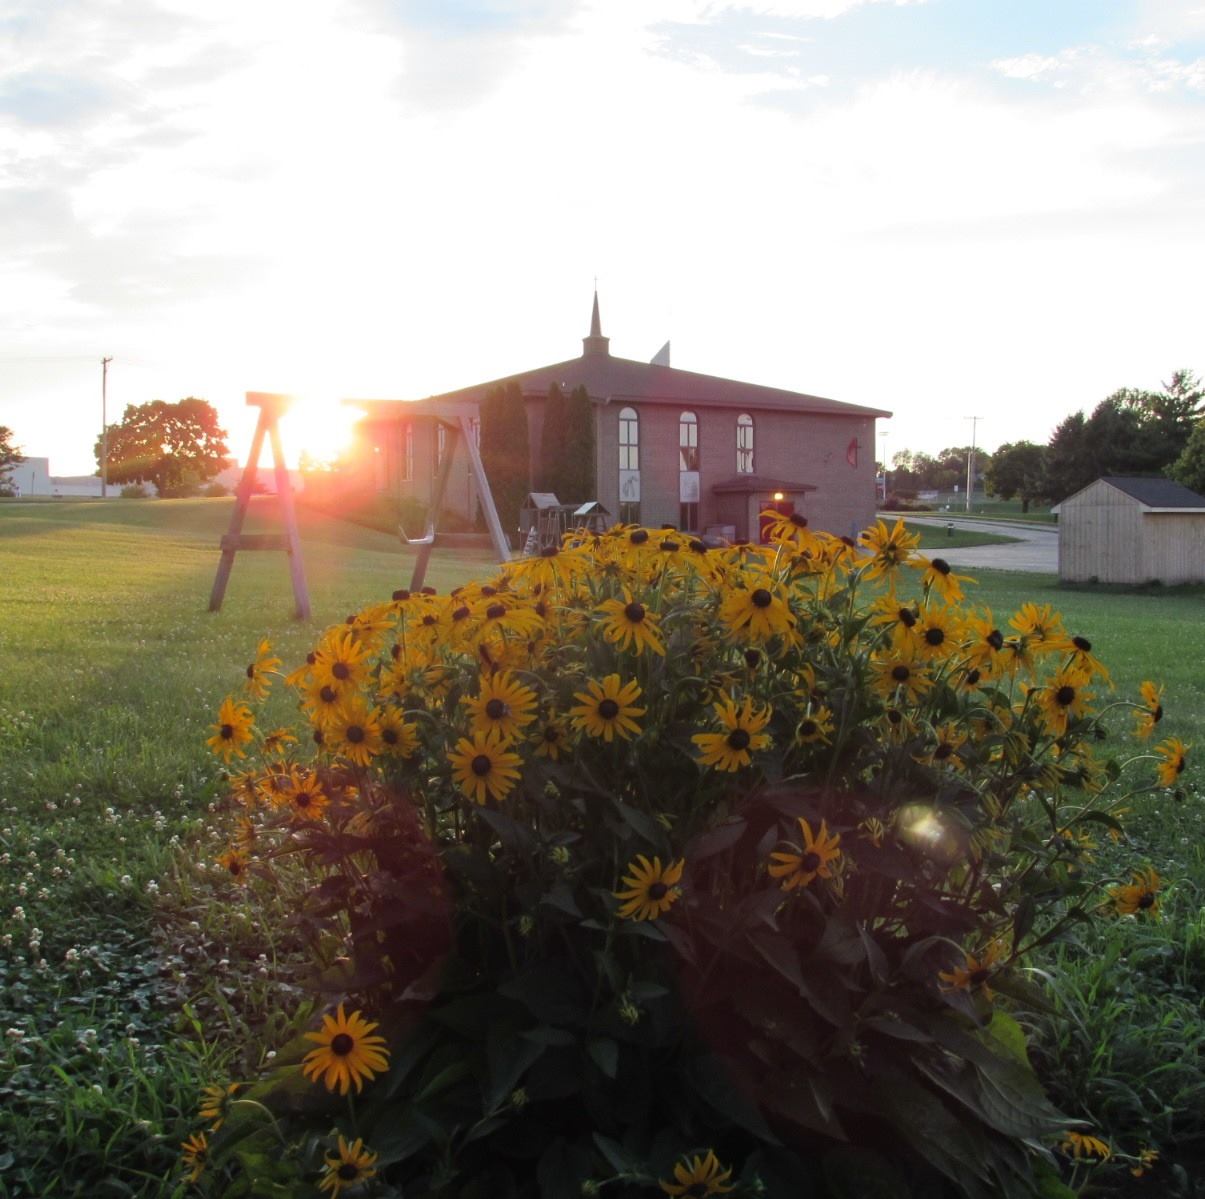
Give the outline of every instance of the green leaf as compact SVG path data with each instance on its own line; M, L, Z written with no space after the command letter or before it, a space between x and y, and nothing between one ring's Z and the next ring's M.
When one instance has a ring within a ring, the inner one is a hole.
M484 1094L485 1108L488 1112L496 1111L507 1101L525 1072L544 1053L547 1046L535 1040L515 1035L509 1025L498 1023L490 1029L487 1045L487 1055L489 1067L489 1085Z
M990 1038L994 1046L1007 1057L1029 1069L1030 1065L1027 1050L1027 1040L1024 1032L1020 1025L1012 1016L1001 1010L997 1009L982 1036Z
M541 899L539 903L556 908L574 917L581 917L582 914L573 896L571 888L565 880L559 880Z
M822 1164L823 1174L833 1199L905 1199L912 1192L907 1181L887 1160L873 1150L865 1147L839 1146L825 1154Z
M432 1079L424 1085L415 1097L415 1102L422 1103L435 1096L471 1074L471 1068L466 1061L461 1060L453 1062L436 1073Z
M1014 944L1019 946L1033 926L1036 914L1036 903L1032 895L1026 895L1020 900L1014 913L1013 930L1013 936Z
M616 1079L618 1067L618 1044L610 1038L600 1037L587 1042L587 1050L591 1058L607 1078Z
M630 1175L640 1173L642 1164L634 1157L618 1142L595 1131L593 1138L596 1145L613 1170L620 1175Z
M696 837L689 842L682 853L688 861L697 862L719 854L729 849L737 843L746 830L747 821L739 817L735 817Z

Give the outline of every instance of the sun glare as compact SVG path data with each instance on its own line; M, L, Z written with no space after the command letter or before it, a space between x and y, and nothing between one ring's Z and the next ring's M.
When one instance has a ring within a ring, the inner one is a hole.
M299 394L280 425L287 458L292 464L304 454L315 463L332 464L350 445L354 426L361 413L335 398Z

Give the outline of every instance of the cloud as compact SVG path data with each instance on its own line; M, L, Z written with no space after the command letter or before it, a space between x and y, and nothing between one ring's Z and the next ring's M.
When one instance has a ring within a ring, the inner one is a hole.
M1031 54L995 60L991 65L1001 76L1087 95L1132 92L1205 94L1205 56L1186 59L1160 52L1163 44L1160 39L1142 38L1130 43L1128 50L1098 45L1073 46L1053 55Z

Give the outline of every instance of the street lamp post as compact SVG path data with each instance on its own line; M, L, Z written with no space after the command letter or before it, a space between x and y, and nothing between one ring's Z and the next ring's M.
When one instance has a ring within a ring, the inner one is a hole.
M102 498L107 498L107 372L108 364L112 361L112 357L102 357L102 424L101 459Z

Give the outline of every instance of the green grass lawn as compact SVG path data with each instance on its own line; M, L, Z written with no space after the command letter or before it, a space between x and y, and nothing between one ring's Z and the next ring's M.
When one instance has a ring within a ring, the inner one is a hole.
M906 523L909 533L920 536L919 549L929 555L937 553L944 547L945 549L1017 542L1018 538L979 530L954 529L949 530L926 524Z
M319 630L408 583L413 560L391 537L324 516L302 513L304 553L315 617L307 626L294 621L286 560L282 553L240 553L221 614L205 610L233 500L0 503L0 812L0 1028L11 1029L0 1051L0 1194L164 1194L200 1085L261 1064L301 995L291 986L285 914L205 901L222 880L208 878L202 865L215 852L210 813L219 771L204 743L220 699L235 687L260 638L268 636L288 667L300 660ZM1159 678L1167 687L1162 733L1196 743L1181 802L1164 791L1134 801L1130 841L1101 848L1102 867L1121 875L1146 862L1176 882L1162 926L1146 933L1147 959L1177 980L1158 992L1181 1045L1205 1041L1177 987L1205 986L1205 935L1198 914L1205 886L1201 792L1205 685L1199 666L1205 605L1199 592L1133 595L1061 588L1049 577L985 571L971 594L1004 621L1026 600L1053 604L1113 670L1118 695L1134 697L1143 678ZM1086 993L1101 961L1113 961L1113 982L1123 975L1127 943L1113 921L1045 962L1062 985ZM1109 1034L1130 1044L1127 1069L1157 1070L1171 1033L1145 1036L1114 1002ZM427 582L443 591L490 569L490 555L436 552ZM1067 1021L1034 1030L1053 1071L1084 1066L1084 1041L1063 1036ZM1109 1070L1103 1066L1078 1083L1108 1120ZM1173 1102L1153 1081L1124 1111L1139 1110ZM1192 1101L1205 1067L1177 1080L1175 1104ZM273 501L256 500L247 530L272 527ZM1080 1004L1093 1019L1106 1006Z

